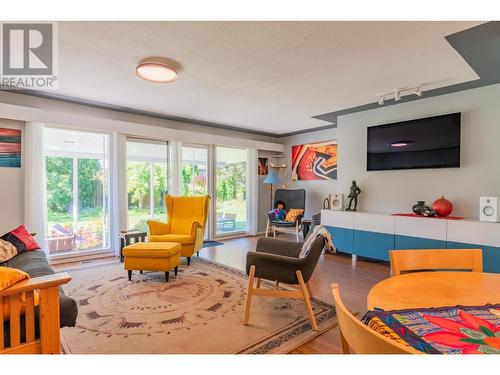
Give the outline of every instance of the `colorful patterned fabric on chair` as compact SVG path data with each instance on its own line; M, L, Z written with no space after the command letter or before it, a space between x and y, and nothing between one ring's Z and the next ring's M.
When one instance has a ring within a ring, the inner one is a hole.
M206 223L208 214L209 196L180 197L168 195L166 197L167 221L164 223L150 220L147 222L150 232L149 240L152 242L176 242L181 244L181 256L187 257L189 266L191 256L200 250L202 246Z

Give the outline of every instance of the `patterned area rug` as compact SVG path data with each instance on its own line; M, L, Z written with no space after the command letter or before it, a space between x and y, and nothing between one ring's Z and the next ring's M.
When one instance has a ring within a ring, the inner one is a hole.
M134 271L133 280L129 281L121 263L69 271L73 279L65 289L67 293L78 301L79 315L76 327L61 329L61 339L64 352L69 354L140 353L170 353L174 354L189 353L251 353L255 354L276 353L287 353L310 340L319 334L337 325L337 320L333 306L317 300L312 301L320 332L312 331L304 303L298 300L263 297L253 297L249 326L243 326L242 321L248 279L244 272L200 258L194 258L190 267L181 264L178 276L170 275L170 282L164 283L164 273L146 272L142 275ZM272 283L262 282L263 286L272 287Z

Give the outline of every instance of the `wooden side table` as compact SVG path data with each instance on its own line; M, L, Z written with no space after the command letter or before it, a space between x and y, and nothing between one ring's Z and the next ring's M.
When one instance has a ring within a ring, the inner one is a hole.
M146 232L136 231L130 231L128 232L120 232L118 235L120 239L120 261L122 262L124 261L123 252L123 248L133 243L141 242L145 242L147 234Z

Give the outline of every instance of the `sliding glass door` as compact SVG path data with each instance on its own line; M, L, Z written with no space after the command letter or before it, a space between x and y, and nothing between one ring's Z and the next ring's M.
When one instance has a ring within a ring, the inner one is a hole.
M215 183L216 225L215 232L217 236L237 233L238 232L247 232L247 167L248 151L245 149L234 148L230 147L215 146Z
M131 138L127 138L127 188L128 210L128 229L135 230L147 231L148 227L146 221L152 219L162 221L166 221L165 200L165 196L167 192L168 182L167 178L168 156L168 142Z
M100 133L84 132L57 128L45 127L45 165L47 210L46 223L47 232L46 244L51 255L94 250L109 249L109 135Z

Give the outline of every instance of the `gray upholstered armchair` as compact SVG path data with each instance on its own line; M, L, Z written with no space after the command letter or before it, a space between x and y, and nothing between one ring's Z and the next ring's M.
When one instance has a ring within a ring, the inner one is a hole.
M277 201L283 201L287 211L291 209L305 209L306 190L302 189L277 189L275 192L273 208L276 207ZM294 222L275 221L272 212L268 212L268 218L266 232L266 238L271 230L274 237L276 232L283 232L295 234L297 243L299 240L299 235L301 222L303 215L299 215Z
M303 299L306 305L311 324L314 331L318 329L310 301L311 293L308 283L313 273L324 246L324 237L318 236L313 242L310 250L307 256L300 258L298 257L302 247L302 243L273 239L275 238L260 238L257 243L257 248L255 252L249 252L247 255L246 271L249 276L249 283L244 318L244 324L248 325L251 300L253 296L264 296L294 298ZM269 289L261 288L261 279L275 281L275 289ZM279 289L279 282L294 285L298 285L299 289L291 290ZM258 281L254 287L254 281L255 277Z

